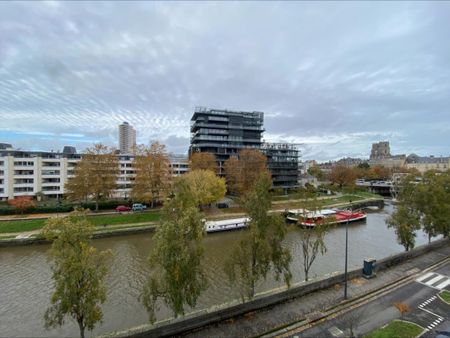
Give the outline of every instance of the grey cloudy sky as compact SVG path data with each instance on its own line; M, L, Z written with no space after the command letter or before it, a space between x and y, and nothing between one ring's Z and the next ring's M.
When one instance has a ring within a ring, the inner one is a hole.
M204 106L265 112L265 139L271 141L289 141L303 143L303 158L325 160L349 156L368 156L372 142L390 140L393 153L410 153L450 156L450 2L245 2L164 2L28 2L18 3L0 2L0 140L27 149L61 149L62 145L76 145L80 150L96 141L115 146L117 139L117 124L128 120L137 130L139 144L159 139L172 151L182 153L188 149L190 119L195 106Z

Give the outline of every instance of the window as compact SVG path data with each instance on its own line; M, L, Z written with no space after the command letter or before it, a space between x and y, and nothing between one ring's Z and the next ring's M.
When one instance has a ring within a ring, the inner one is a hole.
M60 175L60 170L42 170L42 175Z
M32 161L14 161L14 166L33 166L34 164L34 162Z
M15 170L14 173L14 175L32 175L34 174L34 170Z
M60 166L60 162L42 162L42 166L49 167L58 167Z
M26 192L33 192L33 187L15 187L14 190L15 193Z
M32 184L34 183L34 179L32 178L25 178L23 179L14 179L14 184Z

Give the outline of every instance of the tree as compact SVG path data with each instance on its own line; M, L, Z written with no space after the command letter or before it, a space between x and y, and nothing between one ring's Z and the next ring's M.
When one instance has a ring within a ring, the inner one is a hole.
M404 314L410 311L410 308L408 304L399 302L395 302L397 303L394 303L394 307L399 311L401 315L401 319L403 320L403 318Z
M299 226L300 238L300 243L302 251L303 261L303 269L305 277L305 281L309 281L309 272L312 265L319 254L324 255L327 250L324 240L326 234L328 230L328 225L334 220L325 218L323 222L311 228L306 228ZM308 213L314 213L320 210L319 204L317 198L311 200L304 198L301 208L304 212L299 218L299 222L306 218Z
M238 158L232 157L226 161L224 166L228 189L232 193L241 196L243 196L251 190L255 183L263 173L268 172L266 156L262 154L259 150L251 149L244 149L240 151Z
M35 202L34 202L32 197L30 196L19 196L14 198L15 199L8 200L8 204L20 211L20 214L23 214L25 210L35 207Z
M300 243L302 251L303 259L303 269L305 276L305 281L309 281L309 273L310 269L318 254L324 255L327 250L324 240L325 235L326 231L326 225L321 224L311 228L299 228L300 234Z
M438 173L431 171L425 173L421 182L417 186L416 199L415 203L419 212L423 231L427 233L429 242L430 242L432 237L438 236L440 234L446 237L449 235L450 229L449 216L450 218L450 175L448 173Z
M175 197L165 204L160 225L157 229L155 236L155 246L149 258L150 265L153 272L144 285L142 296L142 301L149 314L149 318L152 323L156 320L155 314L158 299L162 299L169 307L175 316L184 315L186 305L194 307L201 292L207 288L207 282L201 261L204 251L202 244L204 229L201 213L195 204L189 184L186 180L179 180L175 186Z
M332 169L330 175L330 181L334 184L338 185L340 189L341 188L345 186L346 187L354 187L356 178L357 176L354 170L351 168L345 166L339 165L332 167Z
M319 166L315 165L313 166L312 166L307 170L308 174L313 176L315 177L320 181L324 179L325 175L323 171L321 170Z
M165 149L165 146L157 142L153 142L149 147L141 146L136 149L137 154L134 161L136 175L131 194L131 198L141 201L149 203L153 206L162 199L168 195L171 186L172 176L170 165L170 161Z
M243 237L231 253L230 257L225 263L225 271L231 283L235 284L240 281L240 288L242 300L254 298L256 284L261 278L265 279L271 268L274 270L276 280L283 276L285 282L289 287L292 276L289 266L291 261L291 256L289 250L282 247L282 242L285 236L286 228L283 220L280 215L268 214L271 204L270 193L271 181L269 173L263 173L256 182L253 188L247 195L244 202L245 209L250 219L249 229L244 233Z
M424 174L422 181L416 182L415 175L411 174L404 176L400 182L399 187L398 206L396 210L387 221L389 227L395 228L399 243L409 250L414 247L415 241L416 231L422 229L428 236L429 243L432 237L440 235L448 237L450 233L450 225L448 221L450 214L450 181L450 172L441 173L429 172Z
M388 226L394 228L397 238L397 242L403 246L407 252L408 251L415 247L415 243L416 231L420 229L419 219L416 212L409 208L403 205L399 205L396 211L388 218L386 222Z
M191 171L198 170L209 170L213 172L213 173L217 173L218 168L215 156L214 154L206 152L194 152L190 157L190 167Z
M55 289L51 298L51 304L44 316L46 328L62 326L67 316L72 317L78 323L81 337L85 337L85 329L92 330L97 322L101 321L103 316L101 305L106 299L105 277L107 273L106 259L111 253L107 251L98 253L96 249L88 244L94 228L84 217L77 213L65 218L50 218L41 232L45 238L53 241L50 251L50 256L53 260L52 270Z
M223 199L225 195L226 189L225 179L217 177L212 171L208 170L194 170L180 177L180 180L185 180L190 187L190 192L191 190L193 200L195 201L195 205L200 206L209 204Z
M388 227L394 228L397 238L398 243L404 246L405 250L408 251L414 247L415 243L416 231L420 229L421 225L420 220L420 214L417 205L417 185L415 184L414 177L408 174L407 176L403 177L399 186L400 189L398 199L398 204L397 208L390 217L386 220Z
M95 211L98 211L98 204L101 197L109 197L116 188L116 184L119 174L119 165L118 158L115 154L113 148L109 148L101 144L95 144L93 148L88 148L82 156L75 169L75 176L69 179L65 186L65 188L68 198L72 200L85 200L92 196L95 201Z
M391 172L389 168L386 168L382 166L375 166L371 167L368 173L369 179L376 180L386 180L390 178L391 176Z

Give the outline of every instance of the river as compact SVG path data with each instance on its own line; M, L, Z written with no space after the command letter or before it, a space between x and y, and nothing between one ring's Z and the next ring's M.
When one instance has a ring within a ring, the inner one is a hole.
M49 304L52 287L51 272L47 253L49 245L28 246L0 248L0 337L79 336L78 325L69 318L61 328L45 330L43 324L43 315ZM152 248L152 234L146 234L99 239L92 242L99 250L112 249L114 253L107 281L108 289L108 298L103 306L104 316L103 323L99 324L92 333L96 335L131 328L148 322L148 315L138 299L144 279L150 272L147 263L147 258ZM389 203L383 210L369 214L366 222L349 224L349 269L361 267L364 258L382 258L403 251L403 247L397 244L394 231L386 227L385 218L392 212L393 208ZM210 287L202 294L196 309L201 309L226 302L240 296L228 283L222 267L225 259L233 246L242 237L242 231L228 232L205 235L205 264ZM323 256L319 256L310 271L310 278L344 270L345 226L332 228L326 237L327 253ZM290 249L293 257L291 268L293 273L293 283L304 280L301 263L301 250L299 244L299 234L296 227L291 225L283 244ZM260 292L282 285L271 277L257 285ZM160 319L169 317L171 313L162 305L156 317ZM426 236L419 231L416 240L416 246L427 242Z

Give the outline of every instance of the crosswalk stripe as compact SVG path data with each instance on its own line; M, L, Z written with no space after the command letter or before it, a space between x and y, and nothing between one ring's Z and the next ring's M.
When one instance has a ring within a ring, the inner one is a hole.
M422 276L417 279L415 280L419 282L420 282L428 278L434 274L433 272L430 272Z
M426 282L425 283L425 284L430 286L434 284L443 278L445 278L445 276L439 275Z
M450 279L447 279L447 280L436 286L436 288L441 290L442 289L446 287L448 285L450 285Z

